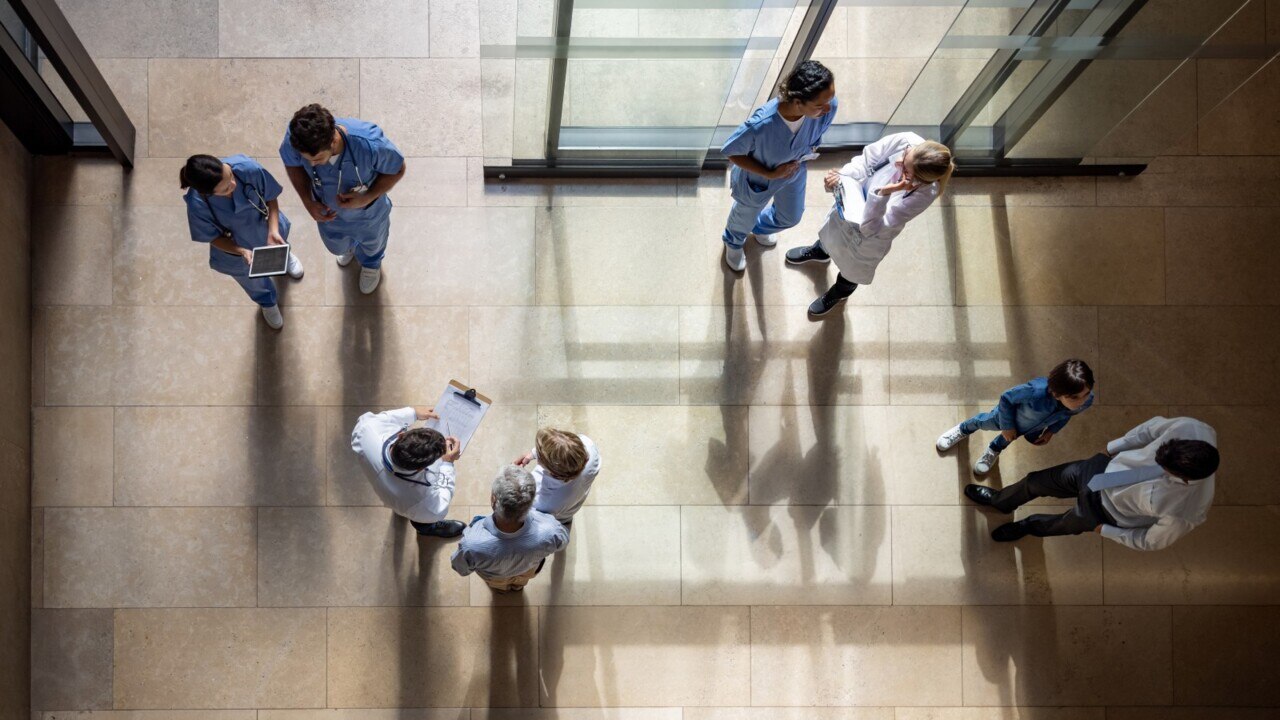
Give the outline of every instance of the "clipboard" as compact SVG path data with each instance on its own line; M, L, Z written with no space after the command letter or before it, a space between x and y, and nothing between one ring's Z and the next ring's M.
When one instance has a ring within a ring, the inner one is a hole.
M492 404L492 400L456 380L451 380L444 390L434 409L439 418L426 421L423 426L439 431L447 437L452 435L458 439L463 452Z
M866 194L865 186L858 179L845 175L841 175L834 192L836 199L837 208L841 218L848 222L856 224L860 223L865 214Z

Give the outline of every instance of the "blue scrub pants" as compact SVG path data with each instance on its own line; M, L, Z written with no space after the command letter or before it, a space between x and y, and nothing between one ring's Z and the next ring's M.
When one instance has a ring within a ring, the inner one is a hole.
M961 423L961 430L967 434L971 434L979 430L1001 431L998 420L998 410L993 410L981 413L970 418ZM998 434L989 444L989 448L997 453L1003 451L1010 443L1002 434ZM1035 427L1026 432L1018 432L1018 437L1038 438L1048 428L1042 424Z
M803 215L806 183L806 171L803 164L798 173L776 189L748 196L735 192L734 199L722 238L724 243L733 249L740 249L745 245L747 233L772 234L793 227L798 224Z
M268 277L252 278L248 277L248 266L240 256L234 256L211 247L210 260L210 267L221 274L230 276L241 286L253 301L263 307L270 307L277 304L277 292L273 279Z
M353 220L339 218L329 222L318 223L319 233L327 249L334 255L341 255L354 249L355 258L362 267L371 268L379 268L385 254L389 237L391 203L385 196L369 208L369 216ZM380 204L383 198L387 200L385 205Z

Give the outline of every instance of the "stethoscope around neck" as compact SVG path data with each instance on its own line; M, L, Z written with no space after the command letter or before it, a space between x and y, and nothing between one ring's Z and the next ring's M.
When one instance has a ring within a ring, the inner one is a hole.
M428 487L431 487L431 483L416 479L423 471L411 474L406 474L399 471L395 468L390 459L389 451L391 446L400 435L400 432L388 438L384 443L382 450L382 461L385 469L396 477L407 482Z
M351 145L351 136L345 130L338 128L344 139L344 146L337 163L338 170L336 187L338 193L343 193L342 182L343 165ZM322 182L316 165L307 164L312 180L314 193L319 197L322 186ZM351 163L357 178L357 187L352 189L357 192L362 191L355 188L364 188L365 184L357 162L353 159ZM316 199L322 200L321 196Z
M257 211L264 221L269 220L269 206L260 190L255 186L236 175L233 169L232 173L238 183L245 187L244 195L249 204ZM212 221L225 235L232 235L231 231L220 222L207 193L199 193L208 208ZM257 202L250 196L248 190L252 190L257 197ZM234 197L230 198L234 205Z

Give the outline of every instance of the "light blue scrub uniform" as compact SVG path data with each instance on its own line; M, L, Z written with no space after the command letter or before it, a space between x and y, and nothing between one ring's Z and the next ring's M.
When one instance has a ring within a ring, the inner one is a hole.
M196 242L209 243L221 236L229 236L240 248L253 249L268 244L268 203L280 195L282 187L258 162L244 155L221 158L232 170L237 186L230 197L204 195L190 187L185 196L191 238ZM240 255L227 253L210 244L210 267L220 273L234 277L253 301L264 307L277 305L276 287L270 277L248 278L249 266ZM280 235L287 241L290 231L290 221L282 210L278 219Z
M344 209L339 206L337 195L372 186L380 174L397 174L404 165L404 157L377 125L352 118L334 118L340 132L344 130L345 147L337 162L312 166L291 144L288 130L279 150L284 165L292 167L301 167L311 176L313 197L338 213L332 221L317 223L320 235L327 249L334 255L343 255L354 248L356 259L362 267L379 268L388 242L392 202L385 193L365 208Z
M798 225L803 213L806 182L806 163L802 162L797 172L789 177L770 180L748 172L735 165L731 172L731 194L734 201L722 240L731 248L739 249L744 246L747 234L771 234ZM778 99L771 100L759 109L731 135L722 148L724 156L748 155L770 169L802 158L816 150L823 135L835 118L839 103L833 97L828 113L818 118L805 118L794 135L778 112Z

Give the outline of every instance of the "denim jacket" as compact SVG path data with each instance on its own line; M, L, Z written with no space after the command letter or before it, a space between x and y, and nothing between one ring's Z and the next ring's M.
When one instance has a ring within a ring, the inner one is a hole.
M1015 429L1020 437L1038 429L1046 429L1055 434L1061 431L1073 416L1091 407L1095 396L1091 393L1079 410L1071 411L1049 393L1047 377L1037 377L1026 383L1009 389L1002 394L995 410L1000 429Z

